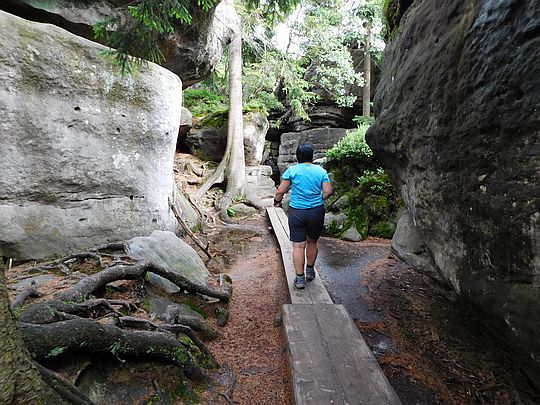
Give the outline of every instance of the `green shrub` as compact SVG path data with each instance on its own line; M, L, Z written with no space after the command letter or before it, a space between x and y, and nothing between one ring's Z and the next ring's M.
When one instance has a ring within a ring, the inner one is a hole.
M384 219L369 225L369 235L376 236L386 238L392 238L396 228L395 224L394 224Z
M369 218L366 212L363 207L359 206L349 212L349 219L352 219L354 224L362 239L364 239L367 237L368 233Z
M184 92L184 105L193 115L198 117L208 115L223 109L225 108L225 100L223 96L206 89L186 89Z
M374 154L365 140L365 134L370 124L363 124L358 126L356 130L352 130L348 131L344 138L339 141L335 146L326 152L326 158L329 160L342 160L349 157L359 156L370 157Z
M363 193L368 194L369 192L389 196L392 194L394 190L389 178L388 174L381 168L379 168L375 171L365 170L361 176L357 178L357 182L360 188Z

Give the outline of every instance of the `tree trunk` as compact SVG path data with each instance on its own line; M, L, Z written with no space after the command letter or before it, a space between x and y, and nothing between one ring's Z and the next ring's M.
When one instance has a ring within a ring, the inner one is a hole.
M237 197L247 197L254 200L246 186L245 163L243 136L243 111L242 88L242 46L241 23L239 16L234 27L231 27L232 37L229 47L229 108L228 125L227 144L223 159L218 167L205 183L199 189L194 196L197 201L209 190L211 186L219 182L226 181L226 191L219 204L219 210L223 219L228 219L227 208Z
M371 27L372 23L368 20L366 23L366 36L364 48L364 76L363 99L363 116L370 116L370 92L371 70L371 58L370 51Z
M23 404L27 405L52 404L62 404L67 403L43 381L39 372L31 358L16 327L13 315L10 310L3 264L0 261L0 404Z
M227 166L225 170L225 175L227 179L227 186L225 195L220 206L224 204L229 205L236 197L245 195L245 187L246 183L243 135L243 111L242 88L242 42L241 29L240 27L229 45L229 105L228 128L228 144L230 140L231 146Z

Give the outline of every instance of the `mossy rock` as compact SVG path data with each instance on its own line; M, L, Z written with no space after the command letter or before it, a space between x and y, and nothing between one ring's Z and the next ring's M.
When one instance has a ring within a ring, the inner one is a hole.
M392 238L395 231L396 225L393 223L386 220L380 220L369 225L369 235L387 238Z
M349 218L355 226L362 239L366 238L368 234L369 224L369 219L368 215L363 207L359 206L349 211Z
M368 214L373 217L380 217L388 215L390 211L390 203L387 197L383 195L369 195L364 198L364 206Z
M218 129L223 127L227 124L228 118L228 110L222 110L213 113L205 117L196 125L200 128L214 128Z

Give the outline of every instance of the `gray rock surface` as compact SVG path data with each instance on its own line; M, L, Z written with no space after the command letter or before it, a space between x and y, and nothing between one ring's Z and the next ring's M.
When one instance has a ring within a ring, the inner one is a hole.
M261 165L255 166L246 166L246 182L251 192L260 199L264 201L270 207L273 203L273 199L275 195L276 187L275 183L271 178L272 174L272 170L271 166Z
M282 133L279 151L279 155L277 164L282 175L288 167L296 162L296 149L299 144L304 143L311 143L314 147L314 159L323 158L327 150L331 148L341 139L345 136L346 129L340 128L317 128L299 132Z
M174 319L179 316L188 316L203 320L205 319L200 313L194 310L185 304L180 304L163 297L154 297L149 300L149 310L151 319L159 319L168 323L174 323Z
M444 280L437 270L437 268L434 264L433 259L430 255L414 224L412 216L407 209L401 209L399 216L395 233L391 241L391 248L394 254L406 263L413 267L417 270L439 281L444 283Z
M263 154L265 143L265 136L269 126L268 121L263 114L256 112L251 112L243 114L244 141L244 153L247 166L255 166L260 165L263 159ZM221 161L226 148L227 140L227 121L225 120L224 124L219 128L205 127L199 128L195 127L187 134L186 143L192 152L199 150L205 155L215 161Z
M341 239L348 241L357 242L362 240L362 237L356 228L357 227L353 224L342 234Z
M177 75L151 63L134 76L121 78L114 67L100 55L106 48L51 25L33 23L0 11L0 154L2 161L0 169L0 249L4 255L20 259L40 258L86 248L109 241L128 239L157 229L178 230L177 223L168 206L168 199L173 189L173 157L180 116L181 83Z
M246 165L251 166L256 166L261 164L263 159L263 154L265 143L265 137L269 127L269 122L263 114L259 112L249 112L244 114L243 126L244 138L244 142Z
M165 231L154 231L149 237L138 237L128 240L129 256L137 260L150 262L182 275L193 283L202 284L206 284L209 273L203 262L194 249L171 232ZM147 278L150 282L158 287L165 289L169 293L175 293L181 291L176 285L169 281L150 272Z
M258 212L256 208L247 205L242 203L237 203L229 205L231 206L228 208L234 212L234 218L242 218L249 217L257 213Z
M506 339L521 357L537 384L540 371L540 310L540 131L540 48L539 44L540 2L472 0L468 2L451 0L443 2L415 1L405 13L396 36L387 46L382 67L382 76L375 100L376 122L367 133L367 139L375 154L384 164L401 193L421 237L431 255L438 272L455 291L474 304L491 319L498 335Z
M233 22L235 15L232 1L226 0L220 2L211 12L207 13L196 9L193 14L193 24L187 26L177 25L173 34L166 37L161 44L161 50L167 60L162 65L182 78L183 86L187 87L207 77L219 61L224 51L224 47L231 35L231 31L229 27L234 26ZM104 19L115 8L119 5L119 1L111 0L81 1L77 2L66 0L51 1L47 0L2 0L0 8L25 18L57 25L77 35L94 40L92 25Z
M193 116L191 112L186 108L181 106L181 110L180 127L187 127L191 128L193 124Z
M331 226L336 227L339 229L344 229L346 223L348 219L348 217L347 213L343 212L339 213L328 212L325 214L324 223L324 227L327 232L329 230Z

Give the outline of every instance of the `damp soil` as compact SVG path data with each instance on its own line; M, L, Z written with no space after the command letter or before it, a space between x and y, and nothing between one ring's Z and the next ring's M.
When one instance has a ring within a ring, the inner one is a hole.
M323 281L334 301L347 307L394 389L404 404L540 404L540 393L535 390L516 362L508 348L498 341L496 335L487 330L479 314L422 275L389 255L389 241L376 239L355 243L326 238L322 238L318 265Z

